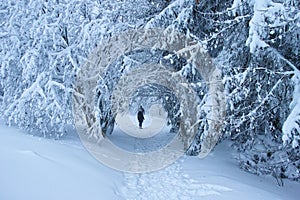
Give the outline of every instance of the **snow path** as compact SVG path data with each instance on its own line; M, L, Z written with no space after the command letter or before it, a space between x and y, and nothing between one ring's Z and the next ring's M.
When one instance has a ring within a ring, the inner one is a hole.
M120 196L124 197L129 200L134 199L175 199L199 199L199 197L214 195L222 195L222 193L232 191L232 189L221 185L200 183L200 182L194 179L190 178L188 174L183 173L180 162L179 162L163 170L157 172L144 174L124 174L125 179L124 185L120 190Z
M116 124L118 125L119 129L123 131L125 133L134 137L143 138L149 138L154 136L162 131L166 126L167 122L166 117L167 119L167 114L164 110L161 105L155 104L153 105L152 105L148 112L147 109L145 115L145 120L143 123L143 129L139 129L138 124L137 116L132 114L127 113L123 114L118 114L116 117Z
M156 172L151 173L135 174L125 173L123 182L124 186L119 189L118 195L124 199L133 200L154 199L152 200L165 199L197 199L200 197L215 195L221 195L225 192L233 191L232 189L221 185L202 183L194 179L190 178L188 174L182 172L182 163L187 158L183 157L179 161L164 169ZM166 126L166 113L159 112L157 107L150 109L149 114L145 116L145 126L142 130L138 128L138 122L135 116L127 114L123 115L117 115L117 126L112 135L108 136L111 141L118 146L128 151L135 152L145 152L154 151L164 146L174 137ZM180 191L179 193L173 191Z
M126 114L122 115L117 114L116 121L116 126L112 134L107 136L109 140L117 146L127 151L143 153L155 151L167 145L173 139L176 134L174 133L170 133L170 127L167 126L166 118L167 114L161 110L161 107L155 105L150 108L149 112L146 112L145 121L143 125L143 129L139 129L137 119L135 115Z

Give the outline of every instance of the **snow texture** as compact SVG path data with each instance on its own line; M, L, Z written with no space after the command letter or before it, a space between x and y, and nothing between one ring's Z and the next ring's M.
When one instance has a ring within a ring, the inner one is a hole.
M220 145L205 159L201 160L196 157L183 157L171 166L153 173L135 174L121 173L104 166L93 158L83 147L78 138L74 135L59 141L30 136L17 129L5 127L1 121L0 130L0 199L8 199L19 200L24 199L37 200L42 199L46 200L81 199L135 199L139 200L186 199L192 199L237 200L242 198L246 200L260 199L297 200L300 194L300 183L286 181L286 185L282 187L277 186L274 179L269 177L260 177L246 173L240 170L233 160L233 154L227 143ZM129 142L123 145L131 145Z

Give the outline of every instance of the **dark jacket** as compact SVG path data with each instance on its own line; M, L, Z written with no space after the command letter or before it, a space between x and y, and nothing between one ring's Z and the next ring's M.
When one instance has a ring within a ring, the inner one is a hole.
M137 115L138 121L144 121L144 112L140 110Z

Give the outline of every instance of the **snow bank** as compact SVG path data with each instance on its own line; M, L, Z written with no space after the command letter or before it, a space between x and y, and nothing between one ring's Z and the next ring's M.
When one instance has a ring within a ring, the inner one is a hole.
M122 180L122 174L102 165L91 156L81 145L79 139L75 138L67 138L61 141L44 139L27 135L13 128L8 128L0 125L0 200L37 200L82 199L118 199L114 190Z

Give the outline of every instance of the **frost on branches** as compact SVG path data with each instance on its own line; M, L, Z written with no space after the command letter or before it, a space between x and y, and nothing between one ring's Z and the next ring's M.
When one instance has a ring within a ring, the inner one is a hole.
M299 85L299 18L299 1L285 0L278 1L266 0L239 0L219 2L220 1L200 1L198 5L190 1L179 0L174 2L149 22L146 26L163 26L167 29L175 29L183 32L195 38L206 47L211 56L215 58L215 63L222 69L227 96L227 115L224 125L224 135L234 141L234 146L239 153L238 159L243 169L258 174L271 174L279 180L286 178L299 180L300 176L299 169L300 165L299 160L300 155L298 145L299 131ZM201 133L194 141L194 152L201 148Z
M300 77L295 75L294 74L293 80L295 84L294 88L293 99L290 105L290 109L291 111L289 115L284 123L282 128L283 134L282 139L285 145L291 144L294 149L299 148L300 136Z
M234 1L233 7L241 8L237 17L244 16L251 16L237 26L238 31L228 37L232 40L225 47L219 58L225 64L224 68L227 92L229 97L228 108L227 132L235 142L235 147L240 151L239 160L242 168L253 173L260 174L271 174L278 180L285 178L290 178L298 181L300 177L299 170L299 149L297 146L298 138L299 122L297 125L297 113L294 108L297 109L299 92L298 90L299 64L299 19L299 2L293 1L278 1L274 2L270 0L261 1L259 0L251 1ZM282 185L282 181L278 181L278 184Z
M46 137L52 137L59 138L68 132L68 127L73 124L72 107L72 101L73 85L75 74L89 54L99 43L103 38L107 38L116 33L139 26L153 16L168 4L164 1L152 1L140 0L136 2L119 2L90 0L86 1L51 1L37 0L19 1L3 0L0 6L1 23L0 28L0 93L1 111L9 124L18 126L36 134L41 134Z

